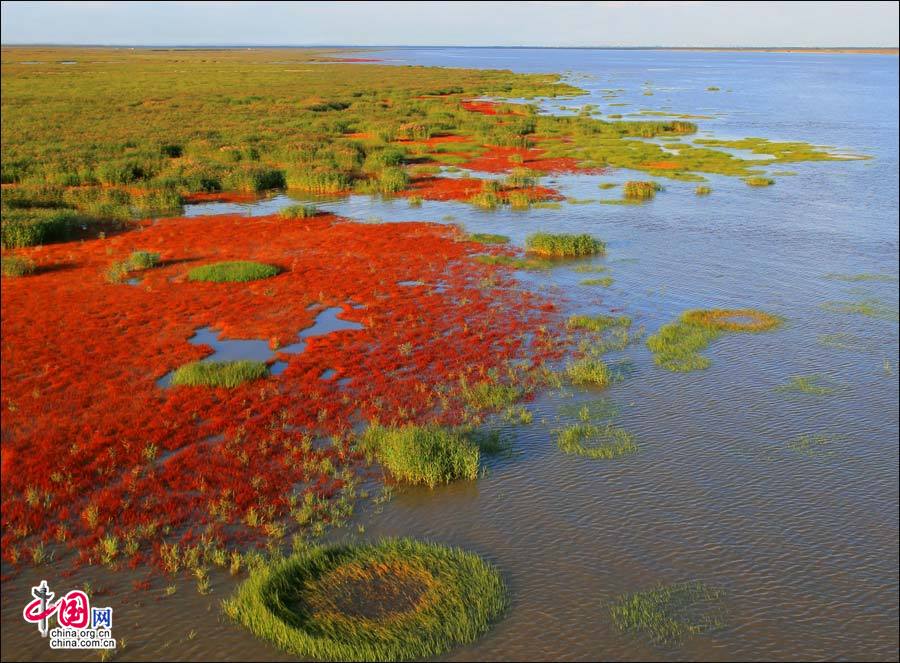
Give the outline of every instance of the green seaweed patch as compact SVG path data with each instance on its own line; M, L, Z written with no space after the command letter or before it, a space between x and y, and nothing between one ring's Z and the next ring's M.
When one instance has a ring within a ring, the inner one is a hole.
M427 425L383 426L373 422L360 437L360 447L371 457L375 457L394 478L405 483L426 485L430 488L457 480L473 480L477 478L479 466L480 448L470 429Z
M233 388L245 382L262 378L268 375L267 365L263 362L247 360L225 362L193 362L180 367L172 374L171 385L176 386L199 386Z
M704 196L712 194L712 188L708 186L698 185L695 189L695 194L699 196Z
M529 236L526 240L526 248L529 252L548 257L575 257L605 254L605 243L587 234L562 234L536 233Z
M507 591L498 569L474 554L445 546L406 539L387 539L376 543L312 547L287 558L254 568L246 581L222 604L226 615L266 641L295 656L327 660L385 661L424 659L440 655L458 645L473 642L499 620L508 606Z
M620 185L619 184L615 182L603 182L598 185L599 189L603 190L607 190L615 188Z
M898 321L898 309L890 306L879 300L875 299L868 299L855 302L841 302L837 301L827 302L820 306L828 312L837 313L859 315L878 319Z
M700 635L721 629L725 624L723 604L724 590L693 581L666 585L660 585L648 590L622 595L610 609L612 620L619 629L645 637L656 645L677 645L690 636Z
M246 282L274 277L279 273L279 268L272 265L248 261L226 261L199 266L188 272L188 279L192 281L213 282L219 283L226 282Z
M556 440L558 448L565 453L596 459L605 459L610 460L638 452L638 446L634 440L634 436L623 428L608 423L604 425L576 424L562 429L557 432Z

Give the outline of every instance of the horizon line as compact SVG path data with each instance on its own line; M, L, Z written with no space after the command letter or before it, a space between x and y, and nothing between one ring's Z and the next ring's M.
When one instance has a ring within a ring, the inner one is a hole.
M529 45L525 44L511 45L416 44L330 44L326 43L296 44L224 43L194 44L189 43L169 44L87 43L45 42L0 42L0 47L13 47L34 46L57 47L142 48L275 48L281 49L294 48L352 48L357 49L458 48L481 49L544 49L597 50L699 50L722 49L757 50L786 49L797 50L818 50L831 49L854 50L899 50L900 46L867 45L863 46L831 45L803 46L793 45L729 45L725 44L696 46L654 45Z

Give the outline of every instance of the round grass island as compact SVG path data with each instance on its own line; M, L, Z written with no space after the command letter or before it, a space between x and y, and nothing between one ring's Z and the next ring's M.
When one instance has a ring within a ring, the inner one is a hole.
M272 644L295 655L328 660L363 660L367 661L423 659L444 653L454 646L474 641L496 621L507 607L507 591L498 570L478 556L459 549L407 539L390 539L371 544L319 546L253 570L250 576L223 605L226 614Z

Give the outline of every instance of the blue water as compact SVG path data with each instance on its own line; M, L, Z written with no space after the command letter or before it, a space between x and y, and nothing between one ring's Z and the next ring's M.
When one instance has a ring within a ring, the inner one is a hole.
M507 233L518 247L532 231L588 232L608 242L608 256L594 260L615 280L608 288L579 285L586 276L568 267L521 275L522 284L555 298L567 313L623 311L651 333L689 308L754 307L785 317L784 327L766 334L724 336L705 352L713 364L707 371L676 375L657 368L642 342L621 353L632 367L627 378L604 392L620 409L615 422L635 434L640 450L633 456L606 462L562 455L553 443L553 429L576 420L562 406L597 399L601 394L569 388L542 394L528 407L536 414L530 427L494 422L514 438L516 456L490 463L488 477L440 489L402 491L366 526L368 535L413 535L465 546L498 563L511 589L511 609L485 639L449 654L447 659L895 659L898 648L898 193L898 58L873 55L511 49L396 49L375 54L392 64L501 68L522 72L561 72L589 95L541 102L545 113L594 103L603 114L650 110L715 116L698 122L700 137L801 140L872 158L866 161L777 164L766 171L795 171L768 188L750 188L738 179L710 176L711 196L694 196L695 184L660 180L666 189L644 206L564 205L559 209L481 211L460 203L385 201L359 196L319 204L324 208L361 221L425 220L460 224L470 231ZM667 649L615 629L607 609L619 594L692 578L726 590L727 626ZM620 189L598 190L597 183L632 179L637 174L617 169L606 174L554 176L543 181L578 199L620 198ZM838 388L820 396L778 391L792 376L813 374ZM248 214L272 213L290 201L282 196L248 206L195 205L191 215L243 210ZM834 312L823 303L876 301L882 318ZM879 280L848 281L834 275L879 274ZM806 435L818 435L810 448L798 443Z

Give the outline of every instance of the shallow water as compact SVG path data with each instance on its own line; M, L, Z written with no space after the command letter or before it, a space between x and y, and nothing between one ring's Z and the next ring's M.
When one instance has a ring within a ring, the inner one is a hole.
M709 370L679 375L657 368L642 343L613 356L632 360L628 377L603 392L572 390L543 394L527 406L536 417L527 427L495 422L515 438L513 457L489 461L487 477L445 488L400 490L381 513L363 516L367 537L410 535L465 547L497 563L509 584L512 606L505 619L476 644L449 652L447 660L485 659L896 659L898 644L898 326L896 320L830 312L822 304L876 299L896 309L899 289L895 280L846 282L827 274L898 274L898 149L897 58L877 55L484 49L402 49L377 54L393 62L568 72L591 96L544 104L548 110L594 102L603 113L657 110L717 116L695 122L718 138L759 137L806 140L876 157L871 161L774 165L767 170L797 172L762 190L730 178L710 177L711 196L697 197L692 183L661 180L666 189L644 205L563 204L561 209L486 212L461 203L380 201L360 196L319 203L322 208L359 220L425 220L463 224L469 231L507 234L518 247L531 232L588 232L607 241L608 257L584 261L605 265L615 282L609 287L579 285L586 275L566 265L547 272L521 273L522 281L561 302L566 312L592 313L622 310L651 333L689 307L759 308L787 319L779 330L760 334L725 334L702 353L713 361ZM172 641L171 655L184 659L261 659L285 657L217 616L216 604L234 584L214 574L213 595L201 598L188 585L171 598L121 608L141 628L130 630L129 658L153 658L159 642ZM614 629L608 605L623 593L693 578L726 590L727 627L664 649ZM611 462L564 455L554 445L552 429L578 420L571 405L602 397L617 404L615 422L635 434L640 452ZM600 176L562 175L543 179L570 198L619 199L621 189L600 190L597 183L633 179L634 173L615 171ZM825 396L777 391L795 375L821 375L842 388ZM266 215L288 204L284 196L248 205L192 205L188 215L238 211ZM4 634L3 658L9 657L9 641L30 642L36 637L16 624ZM828 444L806 448L797 441L806 434L825 434ZM29 572L4 591L27 591ZM13 624L12 609L6 601L3 624ZM616 99L604 99L604 89L619 89ZM821 337L836 334L842 343L824 343Z

